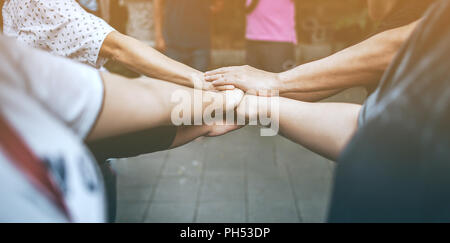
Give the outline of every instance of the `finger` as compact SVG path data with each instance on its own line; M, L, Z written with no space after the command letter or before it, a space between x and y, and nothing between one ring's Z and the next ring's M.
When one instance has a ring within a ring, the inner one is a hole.
M223 77L223 74L217 74L215 75L205 76L205 81L210 82L217 80Z
M216 89L216 87L210 83L203 83L202 90L209 91L215 91Z
M224 77L221 78L212 82L212 84L216 87L220 86L233 85L235 86L233 82L232 82L228 79Z
M235 88L235 86L233 85L225 85L223 86L216 86L215 89L219 91L221 91L234 90Z
M228 72L230 68L228 67L223 67L225 68L220 68L215 70L209 71L205 73L205 76L210 76L219 74L223 74Z

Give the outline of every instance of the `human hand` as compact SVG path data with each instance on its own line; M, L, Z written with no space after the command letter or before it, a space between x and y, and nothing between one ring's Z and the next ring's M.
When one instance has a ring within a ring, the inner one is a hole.
M235 90L231 90L220 92L224 95L225 107L225 111L227 112L236 110L244 97L244 93L242 90L238 89L233 89ZM209 126L210 129L207 135L204 136L211 137L221 136L223 135L243 127L243 125L237 125L236 123L232 124L228 124L225 120L223 125L219 125L217 124Z
M203 73L195 73L190 76L190 81L193 85L193 88L200 90L217 92L218 91L230 91L235 89L235 87L236 86L232 85L214 86L211 82L207 82L205 78L205 74Z
M234 90L229 90L220 92L218 93L222 93L224 96L224 106L225 104L224 111L226 112L234 110L233 111L239 106L240 102L241 103L244 96L244 92L242 90L238 89L232 89Z
M226 91L220 92L213 92L209 91L203 93L203 101L206 106L202 110L201 112L195 112L197 119L200 119L199 115L203 120L203 124L208 125L208 127L214 128L213 131L208 131L211 135L209 136L217 136L224 133L222 132L228 132L239 128L235 120L235 111L241 102L244 96L244 92L238 89Z
M211 71L205 73L205 79L207 82L211 82L213 86L218 87L222 87L232 85L237 88L242 90L250 94L265 96L271 96L271 91L277 89L279 83L277 74L264 71L263 71L247 65L243 66L238 66L221 68Z
M227 125L229 124L225 124L223 125L215 125L209 126L209 132L204 136L209 137L214 137L221 136L244 127L245 126L233 124Z
M254 121L258 121L258 119L263 114L266 118L271 116L271 97L266 97L251 95L245 95L241 101L236 109L236 113L238 118L245 118L245 122Z

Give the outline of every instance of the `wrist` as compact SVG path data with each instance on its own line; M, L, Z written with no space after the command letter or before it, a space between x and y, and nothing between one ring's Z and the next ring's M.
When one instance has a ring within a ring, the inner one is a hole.
M278 89L280 93L281 94L293 92L307 92L308 85L310 81L315 79L309 74L308 73L308 69L304 66L300 66L293 70L292 70L280 73L277 75L278 81Z
M285 72L281 72L283 73L276 73L272 83L272 90L278 90L280 94L288 92L286 86L286 84L287 76Z
M196 70L194 71L193 71L188 75L184 77L185 79L185 81L189 82L190 86L196 89L205 90L214 90L214 86L210 82L206 82L204 77L204 73Z
M258 97L258 113L260 116L263 115L269 117L271 117L272 111L272 101L273 97Z

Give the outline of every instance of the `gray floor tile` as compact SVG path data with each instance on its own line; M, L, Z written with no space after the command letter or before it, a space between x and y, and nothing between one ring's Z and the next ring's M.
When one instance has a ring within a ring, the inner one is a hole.
M322 223L326 221L326 219L328 211L328 198L320 198L322 199L300 200L298 203L298 207L301 213L301 216L302 222L309 223Z
M305 221L315 220L319 219L322 220L325 216L328 209L328 202L330 198L331 194L332 184L332 179L331 172L326 172L320 173L310 168L311 173L307 175L304 173L297 172L295 177L293 180L293 186L297 200L302 219ZM291 170L295 172L295 169Z
M119 186L117 189L117 200L120 201L129 201L133 202L142 201L149 201L152 193L154 189L154 186L135 187L131 187Z
M215 153L209 153L206 159L205 174L208 175L215 175L213 176L222 175L226 175L243 176L245 171L245 153L237 152L227 152L222 151Z
M247 172L249 176L263 178L272 178L287 177L287 174L285 169L283 165L278 163L272 159L262 159L260 160L248 160L247 163Z
M200 200L202 202L244 202L245 198L245 191L244 176L228 176L220 175L216 176L206 175L204 179L203 184L201 189Z
M326 215L335 164L284 138L279 137L263 138L259 136L259 128L249 127L219 138L206 138L168 152L152 154L126 160L120 160L117 166L119 179L119 222L137 222L145 218L145 222L191 222L195 218L197 222L245 222L247 214L249 222L299 222L299 213L303 222L324 222Z
M145 222L152 223L192 223L194 219L195 207L195 203L182 202L174 203L161 203L155 202L150 205L149 210L145 218Z
M245 201L235 202L224 201L222 202L201 202L199 206L197 218L196 222L201 223L240 223L245 222L246 213L245 212Z
M117 209L117 217L116 222L123 223L137 223L142 222L144 217L145 211L147 208L149 204L148 202L118 202Z
M168 177L162 177L159 182L157 187L155 193L153 200L155 202L195 202L197 199L197 195L199 191L200 183L199 178L193 177L186 177L170 176Z
M169 151L167 160L166 165L163 172L163 176L200 176L202 170L204 166L204 159L206 150L206 146L204 140L196 141L179 148Z
M125 186L136 186L155 185L156 182L166 158L166 152L158 152L160 153L155 153L127 159L123 159L117 160L115 164L117 175L117 181L118 185Z
M282 201L249 201L249 221L252 223L295 223L300 222L296 212L295 205L292 200Z
M248 201L253 202L263 201L267 203L273 202L280 201L290 202L295 205L293 193L288 181L287 178L277 177L273 178L249 176L248 183Z

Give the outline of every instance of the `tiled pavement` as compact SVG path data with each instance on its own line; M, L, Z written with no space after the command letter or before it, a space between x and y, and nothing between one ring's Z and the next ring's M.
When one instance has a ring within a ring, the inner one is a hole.
M326 216L332 183L334 163L311 152L281 137L260 137L258 127L248 127L218 138L206 138L196 141L177 149L116 161L118 172L118 222L264 222L324 222ZM363 98L359 91L343 93L335 99L358 102Z

